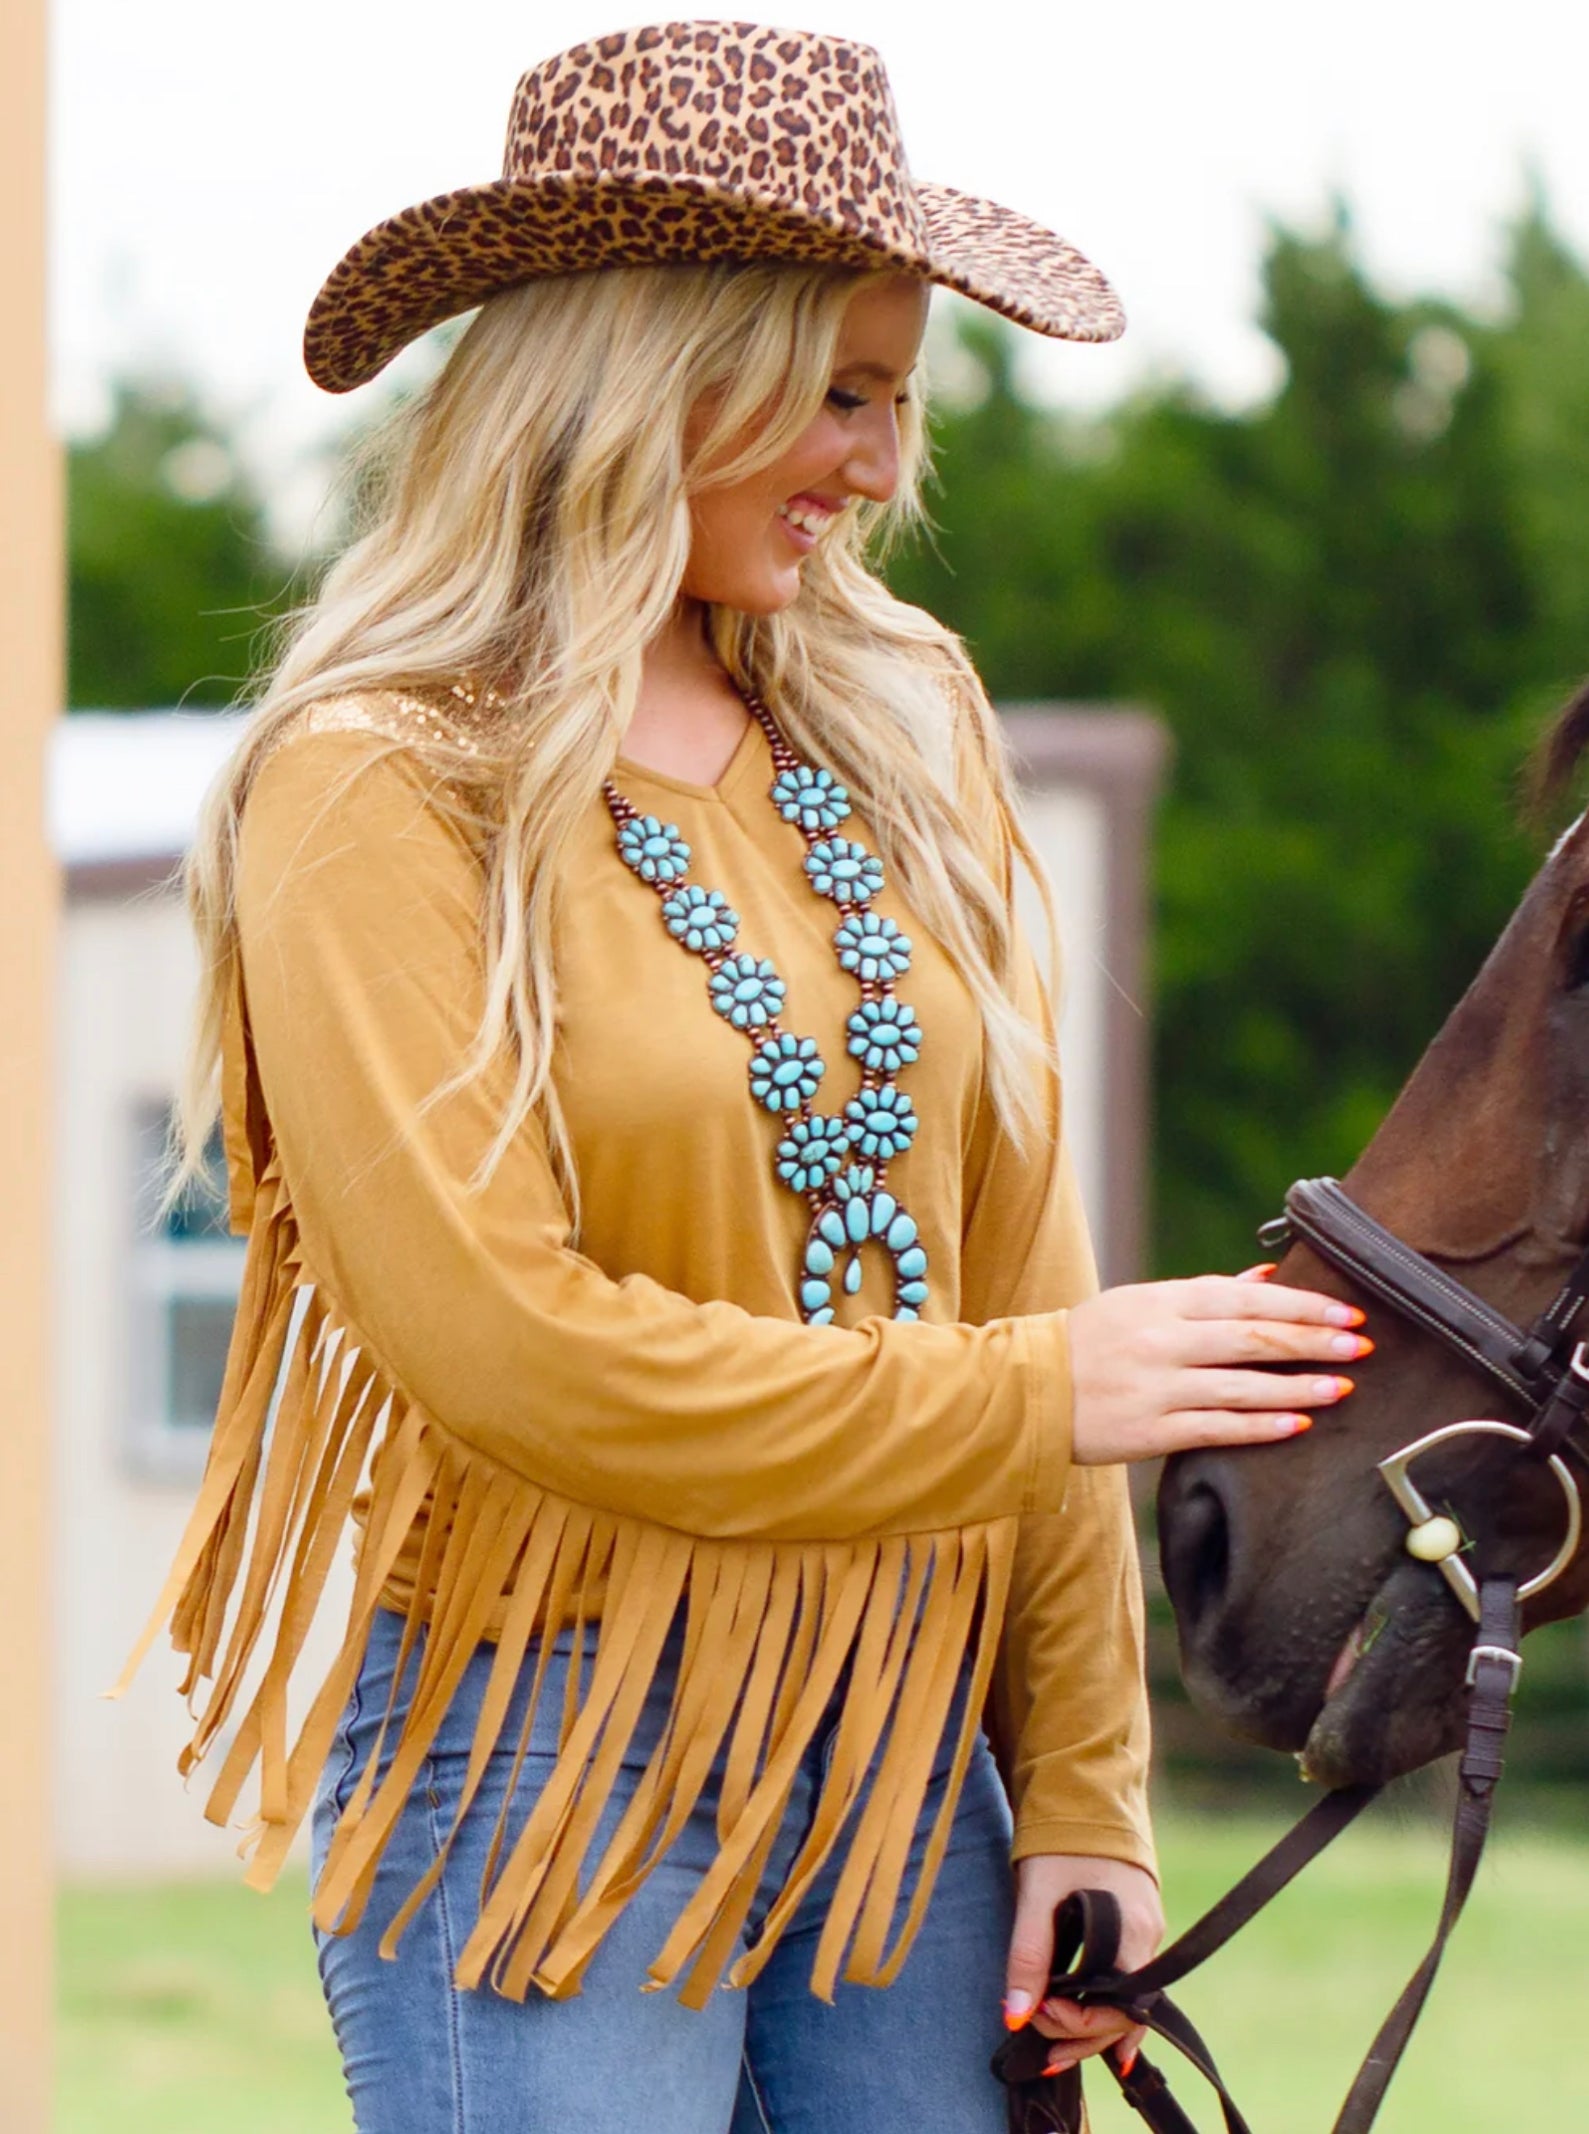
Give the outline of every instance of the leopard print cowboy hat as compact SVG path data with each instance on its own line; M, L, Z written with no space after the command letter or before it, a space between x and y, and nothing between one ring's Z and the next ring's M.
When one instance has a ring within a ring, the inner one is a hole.
M884 66L871 48L847 39L740 23L678 22L632 29L582 43L528 70L511 106L502 178L439 195L383 222L359 240L330 274L311 308L303 347L310 376L327 391L345 392L375 376L408 341L500 290L538 276L619 265L773 259L917 272L1049 337L1106 342L1124 330L1123 310L1106 280L1078 251L1041 225L1003 206L910 177Z

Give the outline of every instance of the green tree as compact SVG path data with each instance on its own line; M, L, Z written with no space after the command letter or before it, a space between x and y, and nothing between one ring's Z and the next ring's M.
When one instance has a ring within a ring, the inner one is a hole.
M1505 323L1485 337L1488 356L1502 387L1507 449L1518 476L1521 535L1539 606L1539 658L1558 688L1575 681L1589 662L1589 570L1585 566L1585 529L1589 489L1589 275L1551 227L1542 201L1536 198L1512 234L1509 268L1512 302Z
M68 700L72 708L135 709L172 705L217 706L230 702L250 667L250 648L271 604L279 600L288 571L272 551L260 498L239 465L224 429L204 414L187 389L126 380L115 388L112 421L102 436L71 445L68 455L69 611Z

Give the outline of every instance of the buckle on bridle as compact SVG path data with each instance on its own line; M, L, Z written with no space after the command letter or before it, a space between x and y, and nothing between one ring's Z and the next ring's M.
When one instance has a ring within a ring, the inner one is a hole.
M1510 1675L1507 1697L1514 1696L1523 1665L1523 1654L1514 1648L1487 1643L1476 1643L1470 1652L1465 1677L1465 1686L1471 1689L1476 1685L1478 1666L1481 1660L1493 1660L1507 1667Z

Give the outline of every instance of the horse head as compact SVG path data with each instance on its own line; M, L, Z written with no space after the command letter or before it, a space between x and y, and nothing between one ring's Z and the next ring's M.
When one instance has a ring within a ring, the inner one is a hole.
M1444 1341L1366 1295L1306 1244L1288 1249L1273 1279L1345 1297L1367 1308L1376 1353L1354 1369L1357 1392L1300 1438L1260 1449L1187 1453L1167 1463L1159 1499L1160 1550L1188 1687L1197 1703L1236 1734L1300 1755L1306 1774L1328 1785L1386 1780L1459 1745L1473 1624L1437 1568L1408 1553L1409 1523L1380 1474L1380 1462L1441 1426L1480 1418L1520 1424L1529 1410ZM1530 1326L1582 1258L1589 1233L1589 815L1560 839L1477 978L1419 1064L1344 1187L1368 1214L1521 1326ZM1460 1525L1470 1562L1485 1574L1530 1579L1560 1551L1564 1526L1563 1488L1546 1463L1495 1434L1469 1434L1433 1449L1417 1463L1417 1485L1433 1509ZM1525 1611L1525 1628L1589 1608L1589 1542ZM1589 687L1565 712L1550 745L1547 776L1559 783L1589 741ZM1589 1492L1589 1445L1582 1436L1566 1459Z

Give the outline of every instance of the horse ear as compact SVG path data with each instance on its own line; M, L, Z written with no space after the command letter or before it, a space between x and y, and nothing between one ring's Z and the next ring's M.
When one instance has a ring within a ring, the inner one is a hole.
M1585 749L1589 746L1589 681L1585 682L1567 703L1535 749L1525 780L1527 816L1537 827L1546 823L1569 787Z

